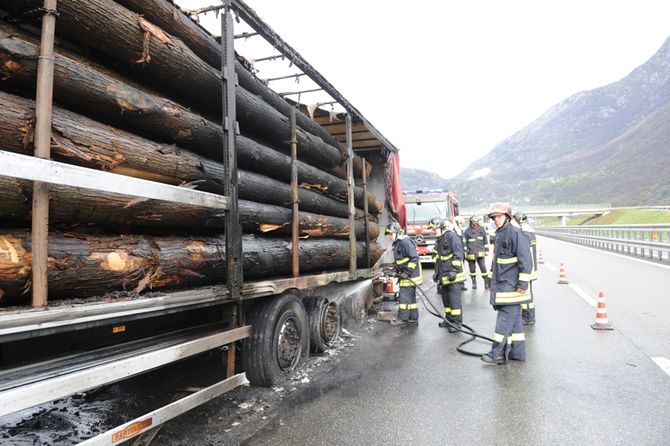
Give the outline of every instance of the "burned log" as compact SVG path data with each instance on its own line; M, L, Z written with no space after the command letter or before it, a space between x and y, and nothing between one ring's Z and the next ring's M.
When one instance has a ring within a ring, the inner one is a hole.
M49 236L48 281L50 298L95 296L117 291L140 293L144 291L208 285L225 282L226 261L224 237L179 236L157 237L142 235L110 236L52 232ZM29 232L24 230L0 230L0 295L5 303L17 303L29 294L31 267L31 242ZM245 235L243 239L244 274L246 279L270 278L291 275L291 240ZM349 245L346 240L314 239L300 242L300 270L304 273L342 270L348 267ZM360 242L357 247L358 266L363 267L365 262L365 246ZM374 242L371 246L373 262L381 256L382 248Z
M55 85L54 96L57 102L114 126L160 141L174 143L215 160L221 159L222 127L174 102L141 89L102 67L94 65L76 55L61 51L55 58L54 81ZM12 88L27 91L34 89L37 66L38 46L32 39L20 30L0 22L0 82ZM286 182L290 182L290 157L241 135L237 140L238 160L240 166ZM306 187L343 201L347 200L347 182L300 161L298 167L298 180ZM368 193L368 211L375 215L381 213L381 201ZM355 205L363 209L363 189L357 186L354 191Z
M118 59L122 66L139 68L130 70L133 77L142 79L144 84L159 88L182 101L186 105L205 110L220 117L221 111L221 85L220 72L203 61L178 39L171 36L143 18L111 0L62 0L59 4L59 25L56 33L78 44L91 48ZM290 130L289 119L260 98L241 87L236 87L236 96L238 120L242 131L270 141L287 152ZM321 138L298 129L298 148L300 157L311 164L325 168L336 167L344 162L341 150L324 142ZM12 2L6 6L14 12L23 12L40 3L31 0L20 3Z
M180 11L178 7L166 0L115 0L132 11L142 15L151 22L159 26L164 30L179 39L199 57L216 69L221 69L221 46L213 36ZM236 60L236 72L241 86L250 92L259 96L266 102L278 110L285 116L289 117L292 105L268 87L241 64ZM325 142L338 148L342 154L346 157L346 149L330 134L320 125L304 114L298 113L296 117L298 126L319 137ZM361 172L363 159L355 154L354 161L354 168L356 172ZM371 174L371 165L366 162L367 176Z
M178 229L223 231L225 227L222 210L156 200L142 199L103 192L56 185L51 185L49 215L51 224L55 227L87 226L91 224L114 229L121 227L161 229ZM239 220L245 233L262 233L290 236L292 211L288 208L243 200L239 200ZM0 177L0 221L28 223L30 219L32 196L32 185L31 181ZM303 212L299 212L299 236L304 237L318 237L347 238L349 233L348 219ZM360 240L365 238L365 227L363 221L357 221L355 227L356 237ZM371 239L377 239L379 228L375 222L369 222Z
M186 183L201 190L222 194L223 165L185 150L180 150L175 146L157 143L108 126L54 106L52 125L52 155L55 159L83 166L170 184ZM0 92L0 139L4 149L24 153L31 153L34 101ZM239 170L239 198L287 207L292 204L289 184L255 173ZM343 217L349 216L347 204L302 187L299 191L300 206L302 210L319 214ZM357 209L356 214L358 219L364 218L363 211Z

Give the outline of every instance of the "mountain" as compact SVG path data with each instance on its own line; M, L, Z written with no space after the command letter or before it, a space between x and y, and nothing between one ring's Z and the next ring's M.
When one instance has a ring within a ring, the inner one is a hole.
M401 183L404 191L413 191L425 189L442 189L446 191L449 191L448 181L435 173L420 169L406 168L401 168L400 173Z
M670 135L670 37L652 58L619 81L597 89L578 93L551 108L535 121L499 144L486 156L476 161L450 182L461 198L462 206L487 204L492 201L507 201L534 204L610 202L614 205L670 204Z

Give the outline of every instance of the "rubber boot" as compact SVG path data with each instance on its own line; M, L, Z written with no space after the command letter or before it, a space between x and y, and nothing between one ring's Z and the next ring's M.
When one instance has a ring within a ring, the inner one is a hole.
M477 286L476 279L474 276L472 279L472 288L473 290L477 289Z
M462 283L461 281L461 290L465 291L469 289L467 287L464 280Z
M486 290L490 289L491 281L491 279L487 277L485 277L484 280L485 284L485 288Z

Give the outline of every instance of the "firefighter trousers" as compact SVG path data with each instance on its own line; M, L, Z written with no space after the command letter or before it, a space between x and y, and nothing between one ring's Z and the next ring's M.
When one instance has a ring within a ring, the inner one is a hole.
M503 305L498 307L495 331L493 338L494 340L491 352L489 354L492 358L526 360L526 348L521 316L521 307L518 305Z
M451 322L455 322L460 325L463 321L462 312L461 296L462 286L462 282L446 285L442 285L441 290L441 295L444 307L445 315L446 319Z
M532 280L529 284L529 289L531 297L530 303L521 304L522 314L522 321L526 323L535 323L535 307L533 291L533 284Z
M398 295L398 320L418 320L418 305L416 299L416 286L409 286L407 287L400 287Z
M476 279L477 269L476 264L480 265L479 266L480 273L483 279L485 279L488 277L487 272L485 261L485 257L479 257L475 260L468 260L469 270L469 274L472 279Z

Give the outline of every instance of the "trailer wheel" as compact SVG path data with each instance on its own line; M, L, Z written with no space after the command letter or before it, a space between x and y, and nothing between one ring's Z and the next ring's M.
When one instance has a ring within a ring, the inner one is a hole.
M299 298L292 294L286 294L279 297L265 300L254 305L249 314L249 321L252 325L252 333L244 342L243 364L248 380L254 385L270 387L293 370L309 353L309 326L305 309Z
M317 296L305 300L305 305L309 319L310 331L310 343L311 351L317 353L322 352L329 348L340 334L341 324L341 318L338 306L335 302L329 302L328 299L322 296Z

